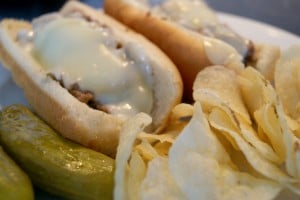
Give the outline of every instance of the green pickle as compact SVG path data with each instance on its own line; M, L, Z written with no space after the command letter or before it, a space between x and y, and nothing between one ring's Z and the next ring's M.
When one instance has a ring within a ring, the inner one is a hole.
M32 200L34 199L33 188L30 180L28 177L11 158L3 151L2 147L0 147L0 199L11 200Z
M114 163L113 159L105 155L72 142L62 137L36 116L26 107L19 105L13 105L3 109L0 113L0 141L3 147L22 168L29 175L35 186L40 188L45 191L69 199L82 199L86 200L93 199L112 199L113 187Z

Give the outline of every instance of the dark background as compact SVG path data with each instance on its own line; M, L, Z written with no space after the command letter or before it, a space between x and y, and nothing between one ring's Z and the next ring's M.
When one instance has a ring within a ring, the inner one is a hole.
M217 10L250 18L264 22L278 27L284 29L297 35L300 35L300 0L206 0L211 7ZM31 19L39 15L50 11L54 11L60 8L64 2L64 0L8 0L4 1L2 0L0 4L0 19L7 17L11 17L25 19ZM102 6L102 0L81 0L81 1L98 8Z
M300 0L207 0L212 7L218 10L250 18L270 24L286 30L300 36Z

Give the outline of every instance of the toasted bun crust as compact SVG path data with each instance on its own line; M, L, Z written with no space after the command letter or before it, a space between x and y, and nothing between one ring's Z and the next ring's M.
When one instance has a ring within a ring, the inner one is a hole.
M85 104L80 102L56 81L46 75L46 73L38 63L16 43L16 35L19 30L31 28L30 23L23 21L6 19L1 22L0 27L0 55L4 65L10 70L15 81L23 90L29 102L37 114L61 134L65 137L111 156L114 156L118 142L119 134L123 121L119 118L115 116L89 107ZM152 126L154 130L159 131L164 126L168 119L168 115L171 111L172 107L181 101L182 91L182 83L180 75L175 66L160 50L143 37L129 30L124 26L104 14L78 2L70 1L61 9L60 13L66 16L76 11L81 13L89 19L97 21L110 27L113 31L115 35L124 41L133 41L144 46L146 54L153 65L154 95L154 107L151 114L153 118Z
M174 62L180 71L184 84L184 100L192 100L192 91L193 83L198 72L204 68L216 64L211 63L205 51L204 45L205 39L201 34L194 32L180 26L175 23L157 16L151 12L134 5L126 0L104 0L104 11L108 14L142 34L148 38L165 52ZM279 48L275 46L271 47L269 44L266 49L264 45L254 44L256 52L254 52L254 60L250 64L255 67L270 79L273 74L274 68L274 64L279 56ZM220 65L225 65L225 63L218 63Z
M184 99L191 99L192 89L193 83L198 72L205 67L209 66L211 64L206 55L203 43L204 39L198 34L193 34L193 32L185 30L179 26L162 18L156 16L151 13L127 3L123 0L104 0L104 8L105 12L132 28L138 32L144 35L164 51L172 60L180 71L184 84Z

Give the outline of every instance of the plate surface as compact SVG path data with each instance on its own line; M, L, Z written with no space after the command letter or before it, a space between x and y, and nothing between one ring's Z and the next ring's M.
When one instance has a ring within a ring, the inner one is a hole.
M261 43L272 44L279 45L283 50L289 47L289 46L297 44L300 45L300 37L284 30L278 28L265 23L259 22L251 19L224 13L218 13L219 19L223 22L227 24L238 33L245 37L250 39L256 42Z
M299 37L288 32L270 25L245 18L237 16L224 13L218 13L219 19L223 22L227 24L231 27L237 32L245 37L250 39L256 42L262 43L266 43L278 45L284 50L290 46L296 44L300 45L300 37ZM0 63L0 107L3 106L3 107L14 103L19 103L29 106L23 94L22 90L15 85L9 73ZM44 200L57 199L57 197L53 197L46 194L38 190L37 189L36 199ZM288 199L296 199L297 197L283 195L277 199L286 199L288 196Z

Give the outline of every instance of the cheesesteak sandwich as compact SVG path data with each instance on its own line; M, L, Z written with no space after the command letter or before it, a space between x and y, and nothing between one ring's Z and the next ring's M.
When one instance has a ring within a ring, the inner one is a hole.
M191 99L192 87L195 78L198 72L205 67L215 65L224 65L238 72L246 66L250 65L257 68L266 78L271 79L273 78L275 62L279 56L279 48L274 46L263 44L257 44L241 36L220 21L214 11L203 0L108 0L104 0L104 7L105 12L137 31L143 34L163 50L174 62L179 69L183 79L185 97Z
M113 19L99 11L75 1L69 1L59 12L44 15L34 20L30 23L25 21L8 19L2 21L0 27L0 53L2 62L11 72L14 80L24 91L25 95L35 112L50 125L65 137L111 156L115 154L120 130L124 121L140 112L147 113L153 117L152 125L148 127L150 132L158 132L168 120L168 116L173 106L181 101L182 91L182 83L180 75L175 66L165 54L142 36L133 32Z

